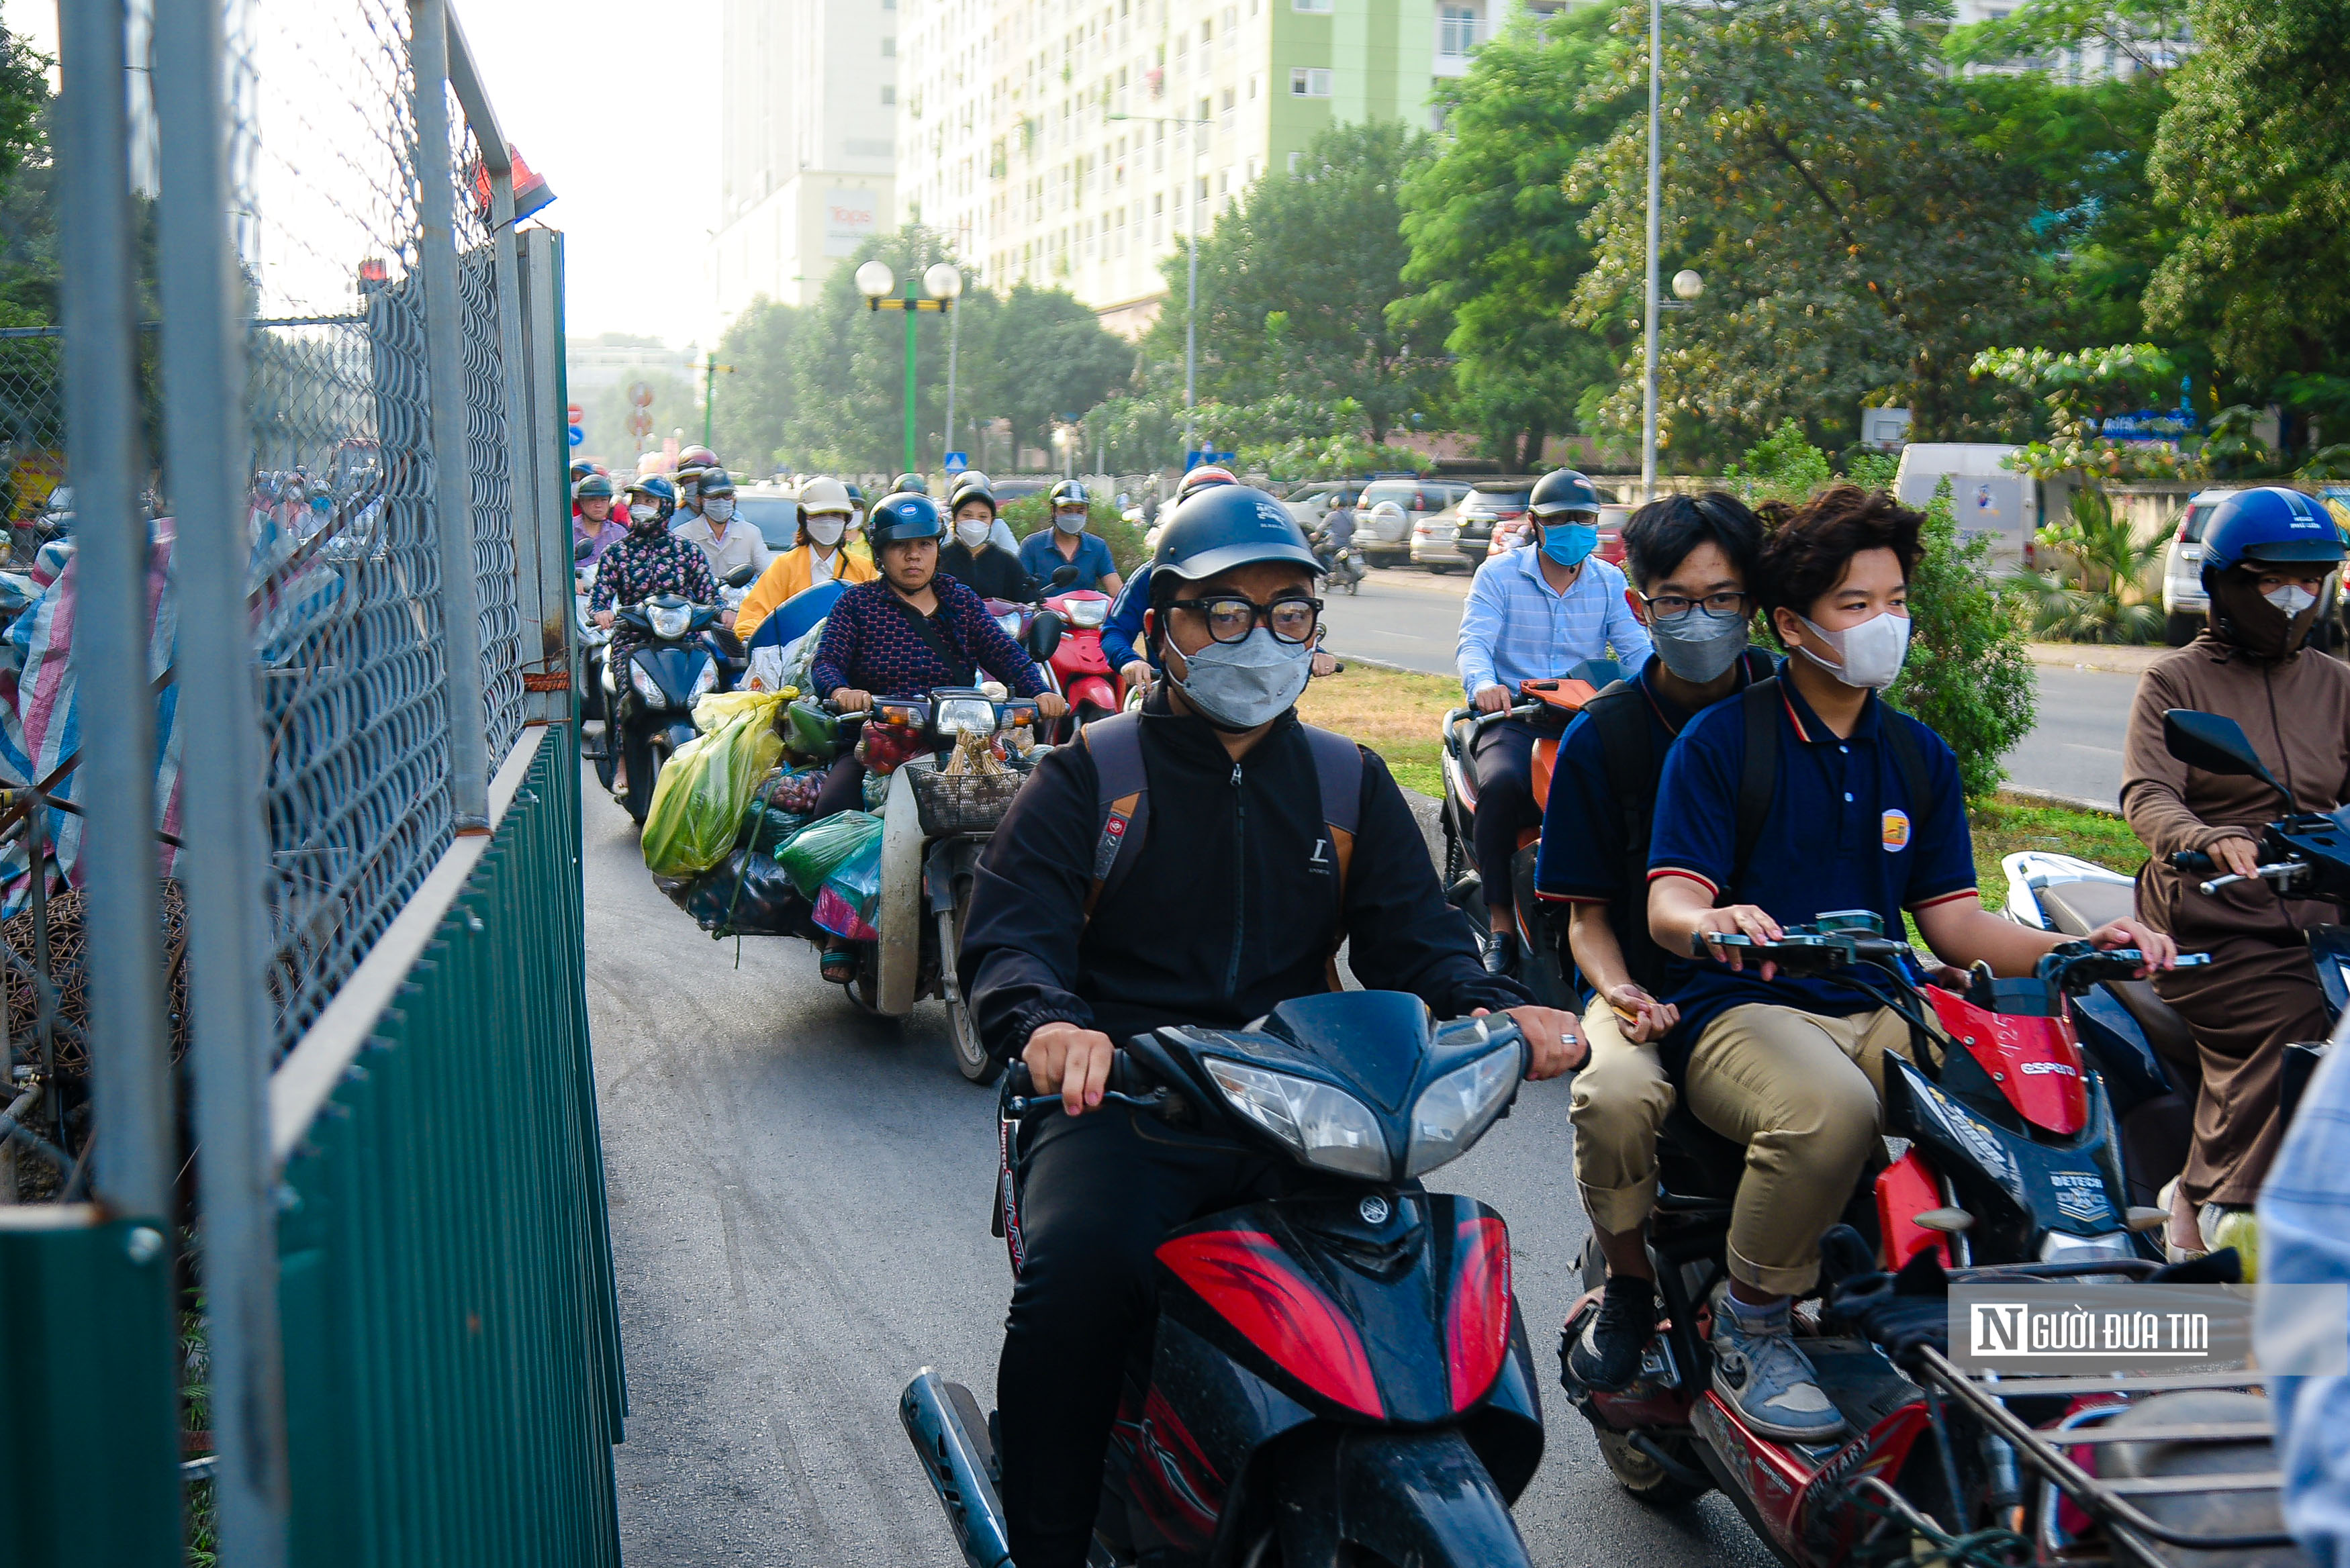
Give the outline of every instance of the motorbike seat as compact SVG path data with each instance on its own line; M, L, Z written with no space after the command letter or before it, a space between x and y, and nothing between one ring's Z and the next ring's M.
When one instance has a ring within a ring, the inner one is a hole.
M2203 1476L2214 1479L2273 1470L2278 1463L2272 1438L2229 1440L2116 1442L2102 1449L2100 1473L2110 1479L2129 1480ZM2276 1533L2283 1529L2278 1495L2271 1490L2152 1494L2135 1500L2151 1517L2173 1528L2213 1535ZM2199 1389L2161 1393L2141 1400L2107 1424L2106 1430L2123 1430L2132 1427L2173 1428L2209 1423L2267 1424L2273 1418L2267 1398L2241 1391ZM2210 1568L2267 1568L2303 1561L2296 1549L2180 1552Z
M2184 1072L2192 1074L2184 1082L2189 1095L2199 1079L2199 1064L2192 1032L2186 1020L2158 995L2150 981L2109 981L2106 988L2144 1032L2149 1045L2176 1079ZM2109 922L2134 914L2134 886L2087 879L2050 884L2038 891L2042 908L2061 934L2083 938Z
M1659 1211L1687 1219L1726 1218L1744 1171L1745 1149L1705 1125L1682 1104L1677 1104L1661 1127L1658 1140Z

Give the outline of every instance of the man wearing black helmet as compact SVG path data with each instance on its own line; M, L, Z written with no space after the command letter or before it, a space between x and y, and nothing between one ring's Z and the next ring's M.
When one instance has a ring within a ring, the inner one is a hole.
M1284 1000L1332 989L1342 936L1355 971L1419 996L1442 1018L1505 1008L1526 1033L1536 1078L1573 1069L1584 1050L1572 1015L1529 1005L1515 981L1485 974L1470 933L1447 906L1418 825L1379 758L1296 719L1317 631L1319 564L1283 506L1263 492L1225 484L1180 504L1156 552L1145 634L1167 671L1142 711L1103 720L1041 762L997 831L980 866L959 966L983 1037L996 1055L1025 1062L1039 1094L1060 1093L1062 1108L1035 1113L1022 1129L1018 1204L1005 1221L1021 1261L998 1378L1003 1496L1013 1552L1021 1568L1075 1568L1086 1560L1123 1365L1151 1314L1153 1248L1192 1215L1280 1189L1286 1165L1102 1102L1116 1043L1159 1025L1239 1028Z

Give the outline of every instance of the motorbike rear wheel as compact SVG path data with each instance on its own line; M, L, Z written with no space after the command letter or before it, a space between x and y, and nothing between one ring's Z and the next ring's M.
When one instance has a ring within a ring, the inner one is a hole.
M1603 1459L1622 1490L1642 1502L1659 1508L1679 1507L1690 1503L1712 1489L1709 1486L1690 1486L1634 1445L1630 1436L1596 1426L1594 1429ZM1702 1465L1685 1438L1667 1438L1649 1439L1688 1470L1703 1474Z

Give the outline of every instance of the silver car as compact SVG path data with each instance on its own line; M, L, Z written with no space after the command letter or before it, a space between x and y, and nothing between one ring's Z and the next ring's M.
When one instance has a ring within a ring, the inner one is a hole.
M2209 598L2199 578L2206 554L2204 533L2220 503L2238 491L2231 487L2204 490L2192 496L2164 554L2162 599L2166 620L2166 640L2173 647L2184 646L2204 628ZM2342 644L2338 571L2326 576L2317 622L2311 639L2312 646L2329 651Z
M1457 524L1442 524L1440 548L1431 544L1423 555L1419 529L1465 498L1470 486L1463 482L1398 478L1375 481L1366 485L1357 503L1357 545L1367 563L1374 566L1415 562L1440 573L1458 562ZM1370 525L1371 514L1382 503L1392 503L1401 514L1400 521Z

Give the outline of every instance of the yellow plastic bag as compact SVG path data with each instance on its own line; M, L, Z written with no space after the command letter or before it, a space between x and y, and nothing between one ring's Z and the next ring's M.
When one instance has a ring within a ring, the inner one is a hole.
M784 705L798 695L796 691L764 691L744 690L731 691L711 691L696 701L691 717L698 731L707 735L746 712L760 712L771 726Z
M754 804L757 786L781 754L782 742L773 726L774 708L781 703L780 694L760 694L767 698L766 705L748 704L719 727L684 744L669 759L657 778L640 840L646 866L656 877L691 876L718 864L733 849L743 818Z

